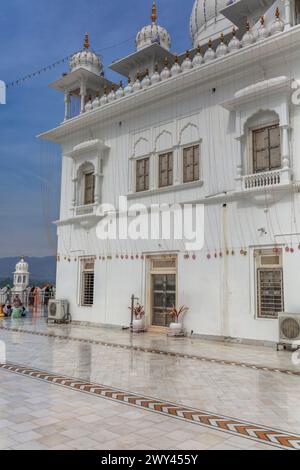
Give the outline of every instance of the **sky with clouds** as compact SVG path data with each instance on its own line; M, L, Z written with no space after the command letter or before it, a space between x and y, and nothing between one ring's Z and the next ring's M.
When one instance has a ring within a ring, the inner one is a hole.
M60 160L59 149L52 145L37 140L36 135L55 126L62 121L64 110L64 99L60 93L48 88L48 84L58 78L67 68L67 64L63 64L19 86L15 86L7 90L7 104L0 107L0 173L1 177L0 192L0 257L20 255L33 256L42 256L55 254L56 248L55 228L51 222L58 218L60 180ZM61 59L82 48L85 31L89 31L92 49L101 54L106 65L116 59L127 55L134 51L134 39L138 30L150 21L152 0L115 0L111 2L100 0L2 0L0 4L0 78L7 83L11 82ZM158 0L158 22L167 28L172 38L172 51L181 52L190 47L189 28L189 19L194 0ZM106 76L114 80L119 80L118 76L106 68Z

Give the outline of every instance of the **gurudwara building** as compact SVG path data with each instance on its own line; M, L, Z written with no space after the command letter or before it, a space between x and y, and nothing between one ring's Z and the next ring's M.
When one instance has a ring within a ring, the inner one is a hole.
M154 1L151 21L137 33L135 50L126 57L114 61L108 68L120 75L120 83L114 84L107 78L101 58L91 48L87 34L83 49L70 58L70 71L50 86L64 93L65 113L63 123L39 137L60 144L62 154L62 175L60 216L58 222L57 299L68 299L73 320L115 326L128 325L130 296L134 294L145 307L147 326L153 330L167 327L170 322L169 312L172 305L186 305L189 309L184 321L186 331L205 336L272 342L278 340L278 312L300 312L299 280L300 260L300 94L298 82L300 78L300 0L196 0L191 13L190 30L192 45L188 51L176 55L168 30L158 24L156 6ZM97 237L97 225L109 215L98 211L103 202L119 208L119 196L126 196L128 205L204 204L204 247L200 250L187 250L181 242L169 240L102 240Z

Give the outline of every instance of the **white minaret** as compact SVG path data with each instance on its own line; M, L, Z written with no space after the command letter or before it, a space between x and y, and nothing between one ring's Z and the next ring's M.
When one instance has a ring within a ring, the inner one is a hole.
M13 274L13 279L14 287L13 289L14 293L19 293L21 294L29 285L29 267L27 262L25 262L24 257L21 257L20 261L16 264L15 272Z

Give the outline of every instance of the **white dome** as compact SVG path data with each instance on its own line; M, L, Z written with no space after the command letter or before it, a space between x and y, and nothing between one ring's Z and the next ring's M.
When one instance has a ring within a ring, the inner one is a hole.
M196 0L193 7L190 22L190 29L191 37L194 47L197 47L205 38L210 37L223 31L230 25L230 22L222 15L219 12L232 2L233 4L233 0Z
M70 68L71 72L73 72L80 68L84 68L89 71L99 75L103 74L103 66L100 57L96 53L91 50L89 46L89 41L88 34L86 32L84 49L76 53L71 57L70 62Z
M155 23L151 23L153 24L146 26L137 34L136 41L136 47L138 51L154 43L158 43L167 50L170 50L171 44L171 39L169 33L164 28L160 26Z
M15 272L18 273L28 273L29 266L27 262L26 263L23 257L22 257L18 263L16 265Z
M136 47L138 51L154 43L158 43L167 50L170 50L171 44L171 38L169 34L166 29L156 23L157 15L156 4L154 0L152 8L152 23L142 28L142 30L137 33L136 40Z

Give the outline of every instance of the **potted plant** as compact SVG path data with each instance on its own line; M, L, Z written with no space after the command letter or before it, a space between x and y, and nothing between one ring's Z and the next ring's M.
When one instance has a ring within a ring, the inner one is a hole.
M188 310L189 309L185 306L181 306L178 310L174 304L169 314L173 319L173 321L170 325L170 330L171 334L175 335L179 335L183 333L183 322L182 324L183 317Z
M145 310L143 306L138 303L137 304L134 308L133 331L143 331L144 329L144 324Z

